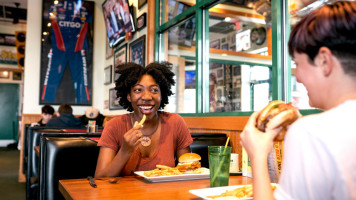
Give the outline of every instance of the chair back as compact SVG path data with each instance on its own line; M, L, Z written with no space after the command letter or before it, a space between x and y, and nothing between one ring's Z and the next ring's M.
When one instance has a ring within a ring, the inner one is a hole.
M95 172L99 149L96 142L85 137L63 137L59 134L54 136L45 136L41 137L40 152L40 163L39 194L40 200L53 200L64 199L59 190L58 189L59 180L64 179L86 178L88 176L93 176ZM88 137L100 137L100 134L94 135L92 134Z
M192 152L200 155L202 159L201 160L201 166L204 167L209 168L208 151L208 146L225 146L227 139L227 137L225 133L192 133L191 135L193 139L193 143L190 146Z

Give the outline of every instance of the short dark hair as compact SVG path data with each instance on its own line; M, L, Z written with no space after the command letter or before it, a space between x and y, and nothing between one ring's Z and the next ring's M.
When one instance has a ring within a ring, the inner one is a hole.
M144 67L135 63L128 63L117 66L116 72L120 74L120 77L116 81L116 88L115 86L117 97L120 98L119 104L128 111L132 113L133 109L131 103L127 100L127 96L130 92L132 86L136 84L141 77L146 74L152 76L159 86L161 91L161 98L160 109L163 109L168 102L169 104L168 97L172 95L171 87L176 84L173 78L175 74L171 70L172 67L170 63L166 62L159 63L155 62Z
M345 73L349 73L352 75L356 75L356 2L344 1L340 1L332 4L328 4L319 9L313 11L306 16L299 22L296 25L291 32L288 46L289 50L289 54L293 57L294 53L307 53L310 62L313 63L314 59L318 53L321 47L328 47L332 52L340 61Z
M41 112L45 114L48 114L53 115L54 113L54 108L52 106L48 105L44 105L41 109Z
M58 110L59 113L62 114L72 114L73 110L71 106L72 105L66 104L61 104Z

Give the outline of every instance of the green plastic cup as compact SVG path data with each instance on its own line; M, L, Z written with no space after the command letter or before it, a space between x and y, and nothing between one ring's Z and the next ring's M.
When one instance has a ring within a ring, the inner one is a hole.
M211 187L213 187L228 186L229 180L230 161L231 151L231 147L217 146L209 146L208 148L210 176L210 183Z

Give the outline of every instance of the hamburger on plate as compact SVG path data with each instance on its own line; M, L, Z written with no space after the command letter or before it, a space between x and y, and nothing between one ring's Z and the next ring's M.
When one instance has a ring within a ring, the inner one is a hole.
M197 169L201 168L201 162L200 164L201 156L195 153L186 153L182 155L181 155L178 160L179 162L176 168L180 171L183 172L191 171Z
M257 117L256 121L256 125L259 130L264 132L267 130L271 130L279 127L283 127L282 128L279 134L276 136L274 140L277 141L282 141L284 138L287 131L287 127L297 120L302 115L298 112L300 111L290 103L287 103L287 104L282 101L277 100L275 101L271 101L266 107L262 109Z

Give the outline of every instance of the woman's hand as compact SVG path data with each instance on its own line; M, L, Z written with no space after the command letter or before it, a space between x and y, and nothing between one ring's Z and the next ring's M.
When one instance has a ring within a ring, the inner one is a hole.
M142 129L142 125L137 125L137 123L135 123L134 127L124 134L123 140L122 151L126 153L130 153L131 154L138 146L141 142L142 133L140 130Z
M257 155L261 158L267 158L273 144L273 140L276 136L280 130L280 129L269 130L265 132L263 132L259 131L256 127L256 120L259 113L260 112L254 112L250 117L243 131L240 136L241 141L241 145L245 148L252 162Z

